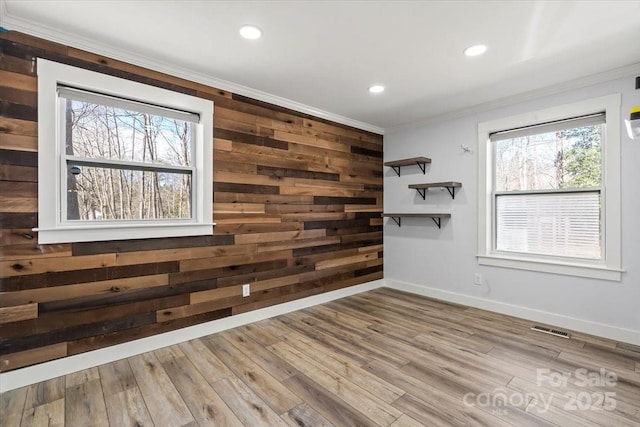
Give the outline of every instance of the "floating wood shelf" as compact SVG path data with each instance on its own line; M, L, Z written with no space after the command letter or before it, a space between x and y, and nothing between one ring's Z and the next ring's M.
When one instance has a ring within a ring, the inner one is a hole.
M426 174L426 164L431 163L431 159L426 157L416 157L386 162L385 161L384 166L392 167L398 176L400 176L400 168L403 166L407 166L418 165L424 174Z
M416 189L425 201L426 197L426 190L430 188L446 188L449 193L452 197L452 199L455 199L455 188L459 188L463 185L459 182L448 181L448 182L425 183L421 184L412 184L408 186L411 189Z
M380 216L384 217L388 217L394 220L394 221L400 228L401 224L401 218L431 218L438 227L441 228L441 218L450 218L452 214L446 213L384 213Z

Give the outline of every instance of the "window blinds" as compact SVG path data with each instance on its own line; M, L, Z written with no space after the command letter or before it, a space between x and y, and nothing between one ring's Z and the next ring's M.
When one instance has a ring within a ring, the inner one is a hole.
M504 194L496 195L496 250L503 251L592 259L602 258L600 227L600 190L566 192L518 194Z
M62 98L86 102L91 104L107 106L124 110L132 111L170 118L177 120L194 123L198 123L200 119L199 114L151 104L109 95L89 91L60 85L57 87L58 95Z
M604 124L606 117L604 112L602 112L568 119L538 124L495 132L490 134L490 140L494 142L504 140L533 135L559 131L563 130L595 125Z

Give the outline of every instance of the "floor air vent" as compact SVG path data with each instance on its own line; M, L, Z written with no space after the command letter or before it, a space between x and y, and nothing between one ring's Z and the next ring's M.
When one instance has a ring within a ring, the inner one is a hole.
M531 331L532 330L552 335L560 337L569 339L570 337L570 333L563 331L549 328L535 325L537 326L535 326L531 327Z

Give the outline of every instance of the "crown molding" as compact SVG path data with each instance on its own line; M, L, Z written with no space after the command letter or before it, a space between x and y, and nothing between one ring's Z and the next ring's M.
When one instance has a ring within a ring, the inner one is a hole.
M186 68L168 64L159 60L126 50L115 49L106 44L59 29L16 16L10 14L5 0L0 0L0 26L58 43L87 51L177 77L269 103L359 129L383 135L385 131L384 128L336 114L298 102L232 82L210 76L204 73L195 72Z
M605 82L640 74L640 62L571 80L545 87L490 101L474 105L467 108L452 111L432 116L419 120L396 126L386 127L385 130L387 135L399 132L424 127L430 125L485 112L496 109L510 106L532 100L586 87Z
M513 105L535 99L553 95L640 73L640 62L545 87L451 111L396 126L380 127L336 114L272 94L180 67L129 51L115 49L106 44L56 28L41 24L10 14L5 0L0 0L0 26L73 47L109 57L118 60L231 92L352 127L382 135L405 131Z
M6 4L5 0L0 0L0 26L3 26L4 22L4 18L7 14L7 11Z

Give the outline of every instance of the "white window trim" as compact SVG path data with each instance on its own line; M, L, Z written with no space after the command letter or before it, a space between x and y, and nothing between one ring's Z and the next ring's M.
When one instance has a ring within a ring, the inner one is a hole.
M213 234L212 209L212 176L213 101L208 100L107 75L38 58L37 66L38 74L38 223L38 244L170 237L208 235ZM62 222L61 170L62 146L59 140L61 123L57 89L58 85L64 85L166 107L195 113L200 116L199 123L195 124L195 164L196 172L193 178L194 197L193 216L191 220L163 220L90 222L74 225Z
M620 188L620 161L621 95L618 93L552 108L484 122L478 124L478 171L478 243L477 258L479 264L502 267L608 280L621 281L621 245ZM574 260L570 261L555 257L539 257L515 254L498 253L493 250L493 238L494 230L492 192L493 167L490 134L498 131L596 113L606 111L605 144L603 154L603 173L602 200L604 204L603 222L605 231L604 242L604 261Z

